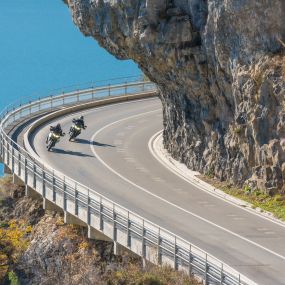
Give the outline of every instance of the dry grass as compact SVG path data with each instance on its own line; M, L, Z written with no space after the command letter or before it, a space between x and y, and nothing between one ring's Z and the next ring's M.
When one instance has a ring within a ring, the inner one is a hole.
M247 202L252 204L252 208L259 208L263 210L271 213L277 218L281 220L285 221L285 195L278 194L274 196L267 195L258 190L253 191L250 187L246 186L243 189L235 187L227 182L221 182L216 179L212 179L208 177L200 175L199 178L219 189L230 195Z
M189 278L189 276L181 272L174 271L171 267L167 266L162 266L160 267L152 265L148 265L143 271L138 264L130 264L117 271L112 272L108 277L105 284L112 285L134 285L132 284L141 285L194 285L200 284L196 280Z

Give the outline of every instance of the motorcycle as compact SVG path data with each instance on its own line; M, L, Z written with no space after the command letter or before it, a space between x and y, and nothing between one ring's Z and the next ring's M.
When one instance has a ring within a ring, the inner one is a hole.
M81 132L81 126L77 125L78 124L73 124L71 128L70 129L69 134L70 136L69 141L74 140ZM87 126L84 126L84 130L86 127Z
M47 149L49 152L56 144L57 143L58 143L60 139L60 135L53 132L52 131L48 142Z

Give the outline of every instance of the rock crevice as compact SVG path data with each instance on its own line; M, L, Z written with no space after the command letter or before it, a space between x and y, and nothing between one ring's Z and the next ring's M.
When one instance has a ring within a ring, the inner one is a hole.
M285 190L285 127L284 84L285 65L284 48L278 39L285 40L285 4L283 0L241 0L67 0L72 13L74 22L85 35L94 37L101 45L118 58L123 59L133 59L150 79L158 84L163 105L164 123L164 145L171 154L192 169L213 175L222 180L228 180L239 186L249 183L252 188L259 188L271 193Z

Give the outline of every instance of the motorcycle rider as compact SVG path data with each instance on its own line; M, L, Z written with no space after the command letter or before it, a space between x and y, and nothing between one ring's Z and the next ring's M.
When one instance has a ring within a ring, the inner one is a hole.
M46 140L46 143L47 145L52 135L52 133L56 133L55 134L60 136L64 136L66 134L64 134L60 124L59 122L56 126L50 126L50 132Z
M74 118L72 121L72 122L74 125L70 127L70 131L68 132L72 133L74 126L76 126L80 128L81 129L86 129L86 127L84 121L84 117L82 115L78 118ZM80 134L80 131L79 132Z
M72 121L73 123L81 128L85 129L86 127L84 121L84 117L81 115L80 117L76 119L74 118Z

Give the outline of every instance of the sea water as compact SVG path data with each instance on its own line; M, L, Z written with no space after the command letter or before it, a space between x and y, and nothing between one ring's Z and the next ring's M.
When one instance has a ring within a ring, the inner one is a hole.
M89 82L103 81L112 78L139 75L140 71L132 61L119 61L98 45L94 39L84 36L73 23L69 8L60 0L0 0L0 109L20 98L31 96L35 98L41 97L55 89L79 85ZM3 175L3 164L0 168L0 175Z

